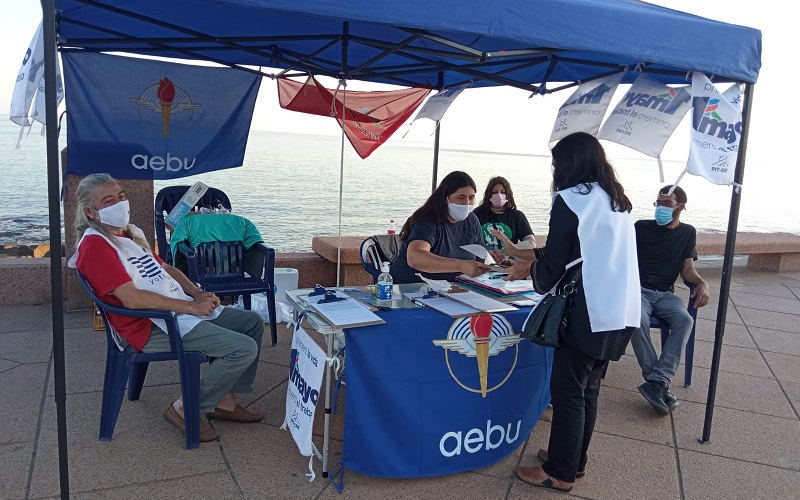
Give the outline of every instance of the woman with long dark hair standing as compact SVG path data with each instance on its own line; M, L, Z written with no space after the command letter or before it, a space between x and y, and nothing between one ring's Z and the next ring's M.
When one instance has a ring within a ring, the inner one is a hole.
M526 255L531 261L518 262L512 266L508 279L519 279L531 275L536 292L547 293L564 274L568 264L582 257L582 276L559 335L559 347L555 348L550 387L553 412L549 446L537 452L542 466L518 466L515 473L521 480L532 485L570 492L575 480L586 473L587 452L594 429L602 373L610 360L618 360L624 352L634 330L639 326L641 301L634 225L630 213L632 206L596 138L586 133L574 133L560 140L552 150L553 167L553 198L547 243L537 258L531 249Z
M469 244L482 244L480 226L477 218L471 213L476 191L475 183L467 173L455 170L443 178L439 185L421 207L415 211L405 223L400 233L401 248L390 269L395 283L406 283L421 282L418 272L427 278L452 281L458 274L465 274L474 277L489 271L489 267L481 262L476 262L474 254L459 247Z

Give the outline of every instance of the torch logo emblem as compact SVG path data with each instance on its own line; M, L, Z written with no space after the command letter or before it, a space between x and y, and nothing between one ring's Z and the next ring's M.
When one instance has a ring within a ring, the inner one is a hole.
M437 345L445 349L445 359L451 375L456 382L463 388L469 391L479 393L485 398L486 394L502 386L514 370L518 355L520 336L514 333L510 323L501 315L485 314L457 319L449 329L447 339L432 341ZM450 350L466 356L476 358L480 387L476 388L470 387L463 383L453 371L450 363L449 354ZM488 387L489 357L494 356L511 346L515 346L514 360L508 372L501 381L492 387Z
M193 120L193 110L201 106L201 104L193 102L187 92L173 83L168 77L164 77L159 82L146 88L139 97L129 99L137 104L141 120L146 128L165 138L175 135L187 127ZM159 123L152 113L159 113L161 118Z

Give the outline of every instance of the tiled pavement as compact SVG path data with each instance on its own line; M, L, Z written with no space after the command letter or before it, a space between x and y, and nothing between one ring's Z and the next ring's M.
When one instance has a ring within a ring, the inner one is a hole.
M685 390L680 371L672 390L682 403L672 416L658 417L636 391L641 375L632 353L610 367L600 398L600 410L585 478L579 480L569 495L534 488L513 478L515 464L536 464L535 450L547 442L550 424L547 412L518 452L492 467L452 476L422 479L379 479L346 471L343 498L364 499L511 499L530 498L651 499L797 499L800 493L800 273L777 274L748 270L738 258L734 269L710 444L700 444L710 371L721 262L717 260L700 261L700 271L712 286L712 303L699 311L693 386ZM280 430L287 379L289 335L281 331L279 346L263 348L256 392L243 402L268 413L264 423L252 425L214 423L222 438L189 452L183 449L183 437L161 417L161 411L179 392L176 368L168 363L153 364L139 402L124 401L112 442L97 441L105 342L102 332L92 332L89 311L69 312L65 319L67 419L71 497L84 499L127 498L191 498L250 499L337 498L341 495L320 475L310 484L305 476L308 459L299 455L289 433ZM0 307L0 499L34 499L60 496L49 305L32 307ZM342 415L332 416L332 462L337 461L342 449ZM315 441L321 447L321 424Z

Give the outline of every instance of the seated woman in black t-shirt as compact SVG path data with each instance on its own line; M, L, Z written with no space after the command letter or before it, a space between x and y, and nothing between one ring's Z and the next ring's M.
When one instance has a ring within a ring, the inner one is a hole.
M481 203L474 211L481 225L483 244L488 250L499 250L497 257L524 257L519 251L535 248L536 245L533 232L529 223L523 212L517 209L510 183L504 177L496 176L489 180Z
M459 247L469 244L482 244L479 221L471 211L476 191L475 183L469 175L460 171L455 171L443 178L440 184L423 205L413 213L404 225L400 233L401 248L390 269L395 283L412 283L421 281L418 272L430 279L452 280L459 274L465 274L474 277L489 271L489 267L481 262L476 261L474 254Z

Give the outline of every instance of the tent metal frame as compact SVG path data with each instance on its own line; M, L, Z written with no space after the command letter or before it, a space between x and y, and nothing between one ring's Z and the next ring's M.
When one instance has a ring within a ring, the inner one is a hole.
M50 234L55 396L57 415L61 498L69 499L64 356L64 316L62 283L59 184L60 180L55 71L56 43L60 51L128 52L164 56L170 53L184 58L210 62L271 78L282 76L321 75L339 79L390 82L402 86L419 85L404 76L434 72L438 74L437 82L429 82L434 89L444 89L444 73L463 75L463 80L447 84L455 87L473 81L518 88L536 94L548 94L576 86L582 82L567 83L551 89L546 88L558 63L576 63L597 70L597 74L586 81L613 73L629 70L629 66L566 56L563 49L543 47L517 48L506 50L481 51L427 30L395 26L395 30L406 35L400 42L390 42L349 34L349 21L342 21L341 33L275 36L217 37L94 0L75 0L82 4L173 31L176 37L142 38L96 25L55 12L55 0L42 0L45 50L45 81L48 185ZM739 188L733 188L724 257L712 363L703 433L700 442L709 443L729 294L741 194ZM735 171L735 184L742 186L754 85L750 82L744 82L743 128ZM276 74L266 73L248 64L231 63L209 54L234 49L263 59L262 66L283 68ZM96 31L114 38L56 38L57 27L66 23ZM514 78L514 72L533 66L547 64L545 76L537 85ZM376 50L373 57L355 66L348 65L348 50L350 43ZM281 48L276 43L293 40L318 41L320 45L307 53ZM642 61L637 64L637 70L680 78L687 72L660 68L658 64ZM401 55L408 63L374 66L389 55ZM433 189L438 165L439 122L436 122ZM341 44L341 54L338 62L321 56ZM736 80L717 75L715 83L732 82ZM419 39L437 48L412 46Z

